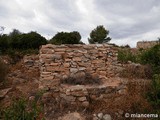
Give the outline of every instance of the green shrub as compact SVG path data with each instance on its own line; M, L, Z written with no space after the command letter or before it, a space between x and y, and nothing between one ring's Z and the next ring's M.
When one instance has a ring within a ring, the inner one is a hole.
M9 46L8 41L8 37L5 33L4 35L0 35L0 48L1 52L5 51Z
M143 52L141 56L141 63L144 64L150 64L151 65L154 72L156 74L160 73L160 45L155 45L154 47L150 48L150 49Z
M22 98L18 100L15 100L10 107L6 108L3 110L1 112L2 119L7 120L36 120L38 117L41 110L40 107L39 108L34 100L30 106L29 107L29 103L24 99Z
M151 85L151 89L149 93L147 95L148 99L154 107L155 108L159 109L160 107L160 74L155 74L153 77L152 84Z
M79 32L75 31L71 32L58 32L49 42L49 43L58 45L63 44L80 44L83 43L79 40L81 40L81 36Z
M8 72L8 68L7 66L4 62L3 63L1 59L0 62L0 83L4 83L6 79L6 76Z
M41 45L46 44L47 44L47 40L39 34L37 32L21 33L21 32L17 30L13 30L8 36L9 36L9 44L10 48L15 49L25 50L28 49L38 49Z
M136 60L135 54L134 56L131 51L129 50L131 49L121 49L123 50L119 50L118 53L118 60L124 63L125 63L129 61L135 62Z

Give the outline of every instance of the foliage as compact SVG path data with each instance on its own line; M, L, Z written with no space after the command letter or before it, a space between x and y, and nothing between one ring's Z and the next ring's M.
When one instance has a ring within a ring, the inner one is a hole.
M155 75L156 73L160 73L160 45L155 45L155 46L151 48L148 50L147 50L144 52L143 53L141 56L141 63L144 64L148 64L152 65Z
M132 48L128 45L129 44L120 46L122 48Z
M135 54L134 56L131 51L129 50L131 49L121 49L123 50L119 50L118 53L118 60L124 63L125 63L129 61L135 62L136 60Z
M11 37L11 41L10 43L12 48L17 49L23 49L21 50L30 49L38 49L41 45L46 44L47 44L47 43L46 39L39 34L35 32L31 32L26 34L21 34L16 36L12 38Z
M83 43L80 41L81 37L82 36L78 33L80 32L74 31L69 33L67 32L58 32L50 41L50 43L55 44L59 44L57 45L62 44L79 44Z
M6 76L8 72L8 68L6 64L0 60L0 83L1 83L5 82Z
M97 26L94 30L92 30L90 34L90 38L88 40L90 44L101 43L106 43L110 41L111 39L112 38L106 36L109 34L109 31L104 28L104 26L100 25L101 26Z
M160 74L155 74L153 77L151 88L150 92L148 92L148 96L147 94L148 99L154 107L155 108L159 109L160 107Z
M154 112L159 113L160 113L160 109L159 111L160 105L160 44L158 44L151 48L146 50L140 49L138 53L133 55L129 50L123 50L119 51L118 55L118 59L123 62L131 61L133 62L137 62L142 64L151 66L151 68L144 70L146 69L140 69L140 73L139 71L138 73L139 69L131 66L132 67L125 69L128 70L127 73L128 76L133 76L134 78L138 76L141 76L142 78L143 74L144 73L145 73L144 75L147 75L146 78L149 74L149 78L152 78L151 84L151 88L150 89L148 93L147 91L147 97L149 101L152 105L155 110Z
M7 35L7 34L0 35L0 54L7 55L5 54L9 55L12 58L13 62L14 63L15 63L21 59L26 54L38 54L38 50L41 45L47 44L47 40L39 34L37 32L23 33L22 33L18 30L14 29L12 32Z
M8 49L9 45L8 41L8 37L5 33L4 35L0 35L0 48L1 52L2 52L6 49ZM1 53L1 54L2 54L2 53Z
M9 33L8 38L9 47L12 48L18 48L18 43L20 42L19 39L22 34L19 30L15 29L13 29L13 31Z
M44 44L47 44L47 40L39 34L37 32L23 33L22 33L18 30L14 29L12 32L7 35L5 34L0 36L0 49L2 53L6 52L8 49L12 49L17 50L17 49L21 50L34 49L39 49L40 46Z
M39 108L34 100L30 106L29 107L29 103L24 99L22 98L18 100L14 100L14 101L10 107L8 107L1 111L2 118L5 120L36 120L34 119L38 118L39 114L41 111L40 106Z

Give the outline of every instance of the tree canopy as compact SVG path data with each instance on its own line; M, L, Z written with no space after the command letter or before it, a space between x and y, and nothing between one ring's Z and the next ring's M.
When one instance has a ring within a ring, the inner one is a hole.
M111 39L112 38L106 36L109 34L109 31L105 29L103 25L101 25L97 26L94 30L92 30L90 34L90 38L88 38L88 40L90 44L101 43L106 43L110 41Z
M41 45L46 44L47 44L47 40L39 34L36 32L22 33L18 30L14 29L14 30L7 35L7 34L0 35L0 47L1 51L3 51L8 48L11 49L22 49L20 50L24 49L22 50L29 49L38 49Z
M59 44L57 45L64 44L79 44L83 43L79 40L81 40L81 36L79 32L75 31L71 32L58 32L50 41L50 43L55 44Z

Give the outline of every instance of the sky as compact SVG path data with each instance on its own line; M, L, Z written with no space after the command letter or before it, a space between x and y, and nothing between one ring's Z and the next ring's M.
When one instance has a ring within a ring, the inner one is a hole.
M103 25L109 32L108 36L113 39L109 42L119 45L129 45L132 47L136 47L137 41L148 41L157 40L158 37L160 37L160 0L0 0L0 26L4 26L5 28L3 33L10 33L13 29L17 29L24 33L32 31L36 31L48 39L52 38L57 32L63 32L61 31L68 32L77 31L81 34L82 38L81 40L85 43L88 43L89 33L99 25Z

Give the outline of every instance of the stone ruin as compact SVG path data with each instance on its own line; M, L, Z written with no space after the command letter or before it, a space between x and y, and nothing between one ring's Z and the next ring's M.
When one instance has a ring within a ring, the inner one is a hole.
M142 48L143 49L147 49L153 47L153 46L158 44L160 42L158 41L141 41L137 42L137 47L138 49Z
M93 99L94 100L103 99L104 97L108 97L108 95L113 93L121 95L125 93L126 87L126 85L122 83L122 80L118 78L119 69L117 68L121 67L121 64L118 64L117 57L118 52L117 48L107 44L103 44L83 45L56 45L46 44L48 45L43 45L40 50L39 58L40 64L40 73L39 88L42 89L53 90L56 92L58 92L60 97L65 100L71 103L71 104L75 104L79 101L83 106L87 107L89 104L89 100ZM97 84L87 85L82 85L76 84L78 85L63 84L62 85L61 80L66 79L71 76L74 77L78 76L79 78L84 77L80 75L86 75L84 74L89 73L93 78L98 76L98 77L102 82L102 84L96 85Z

